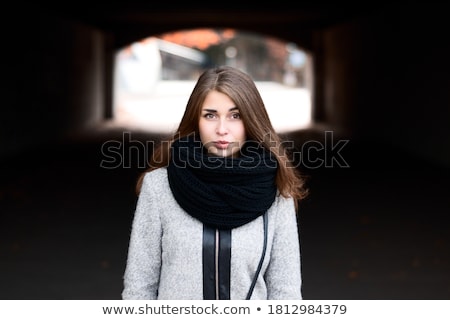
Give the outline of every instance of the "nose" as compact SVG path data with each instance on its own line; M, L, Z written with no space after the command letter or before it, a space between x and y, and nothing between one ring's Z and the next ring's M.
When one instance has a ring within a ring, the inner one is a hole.
M226 123L227 122L223 119L222 119L217 122L216 132L217 134L223 136L221 135L226 135L228 133L228 129Z

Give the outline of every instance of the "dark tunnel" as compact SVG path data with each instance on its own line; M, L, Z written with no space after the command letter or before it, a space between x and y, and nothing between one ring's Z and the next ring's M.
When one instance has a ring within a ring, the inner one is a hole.
M0 147L0 274L0 299L120 299L131 225L136 202L135 183L143 168L145 150L165 137L150 131L104 125L113 117L114 54L117 50L139 39L172 31L200 28L229 28L255 32L294 43L311 53L313 58L312 109L310 126L286 134L286 140L293 141L300 170L305 174L310 195L300 203L298 220L302 255L303 297L310 299L450 299L450 293L450 90L450 43L447 38L450 22L443 4L433 3L362 6L337 4L300 5L295 8L258 3L257 7L209 7L190 4L179 7L130 1L114 1L107 5L85 5L67 0L64 4L24 3L5 8L2 23L3 104L1 108ZM105 142L119 147L122 165L106 167L103 149Z

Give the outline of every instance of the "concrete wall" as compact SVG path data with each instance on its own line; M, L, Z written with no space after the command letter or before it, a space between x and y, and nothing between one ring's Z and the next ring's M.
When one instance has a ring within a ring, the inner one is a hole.
M28 11L20 13L20 19L17 25L9 24L6 38L2 39L7 57L3 59L3 104L0 110L1 125L0 132L0 158L15 155L29 148L34 148L61 140L77 131L99 123L103 120L105 112L107 73L108 54L106 50L108 43L108 37L100 31L83 24L61 19L50 14L37 14Z
M428 6L393 10L357 20L325 30L323 34L323 49L324 54L323 83L325 119L332 125L351 133L353 139L370 142L374 141L404 150L434 164L450 168L450 45L446 18L440 8Z

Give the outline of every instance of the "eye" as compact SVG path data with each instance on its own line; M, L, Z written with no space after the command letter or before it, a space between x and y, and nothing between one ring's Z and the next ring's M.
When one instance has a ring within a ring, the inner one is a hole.
M239 112L235 112L231 114L231 118L234 119L240 119L241 117L240 113Z
M213 119L215 118L215 114L211 113L205 113L203 116L204 118L209 119Z

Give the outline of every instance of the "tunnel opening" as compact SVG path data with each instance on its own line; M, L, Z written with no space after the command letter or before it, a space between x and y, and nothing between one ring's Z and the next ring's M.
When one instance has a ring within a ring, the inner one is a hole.
M150 132L168 134L173 133L181 119L190 94L199 75L205 68L220 65L229 65L237 67L246 72L254 79L263 99L275 130L281 133L287 133L308 127L311 123L313 75L311 54L293 43L255 33L240 31L233 29L192 29L171 32L151 36L132 43L116 51L114 63L113 114L111 123L117 126Z

